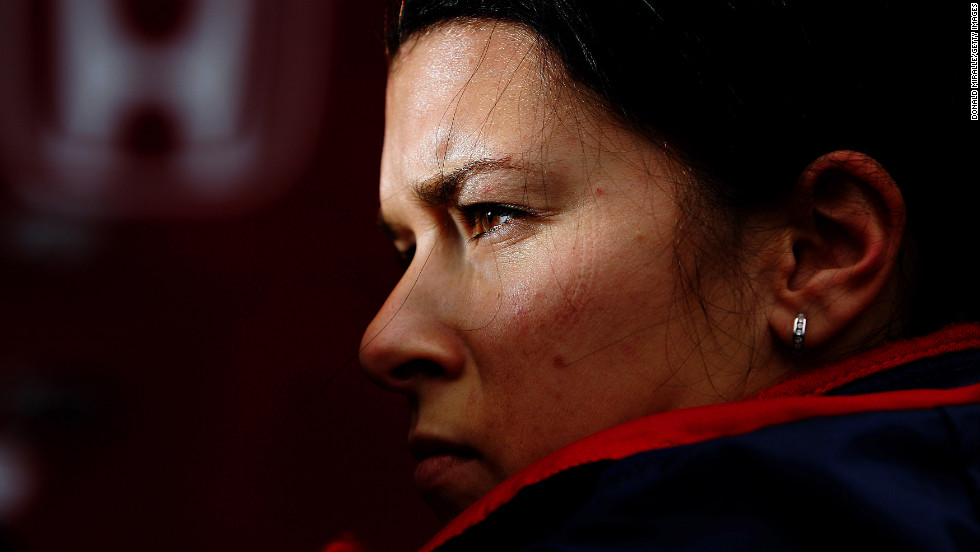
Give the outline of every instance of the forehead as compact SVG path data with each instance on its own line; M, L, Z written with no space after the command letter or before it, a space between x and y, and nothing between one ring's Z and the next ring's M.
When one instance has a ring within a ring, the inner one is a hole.
M451 95L458 93L458 85L467 83L490 84L503 78L509 80L515 77L515 70L522 66L527 68L539 59L536 53L538 41L533 33L520 25L505 22L477 20L462 22L451 21L432 27L409 38L401 47L392 63L390 76L402 83L423 77L427 91L441 84L452 88L444 91Z
M543 79L537 43L531 34L517 25L495 22L449 23L436 27L408 41L401 49L392 66L387 89L385 147L382 170L384 177L393 177L404 183L428 176L434 166L450 169L475 158L507 156L527 147L540 137L544 120L542 107L552 100Z
M395 104L418 115L429 111L427 104L434 100L476 107L472 103L481 99L491 99L509 89L516 90L541 83L536 42L533 34L518 25L494 21L479 21L462 23L451 22L434 27L408 40L402 47L392 64L388 89L388 105Z

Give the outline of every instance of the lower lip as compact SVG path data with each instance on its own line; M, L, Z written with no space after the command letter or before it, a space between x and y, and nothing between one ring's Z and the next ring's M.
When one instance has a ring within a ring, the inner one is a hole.
M451 454L439 454L422 459L417 465L414 472L414 482L417 489L423 493L434 491L450 482L465 466L474 460L473 458Z

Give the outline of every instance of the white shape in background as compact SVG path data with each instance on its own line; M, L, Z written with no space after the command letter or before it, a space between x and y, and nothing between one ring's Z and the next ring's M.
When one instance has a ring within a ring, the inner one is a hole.
M9 524L26 509L32 496L36 491L37 484L35 472L22 445L5 437L0 436L0 523Z

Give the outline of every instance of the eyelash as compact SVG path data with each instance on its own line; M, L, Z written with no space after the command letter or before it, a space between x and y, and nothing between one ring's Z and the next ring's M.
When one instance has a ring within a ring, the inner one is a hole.
M492 203L479 203L470 205L463 205L455 207L468 234L472 234L467 241L474 242L486 236L495 232L503 225L510 224L513 220L527 217L533 214L525 209L511 205ZM413 245L407 249L398 251L399 262L406 271L414 259L417 248ZM506 216L506 220L491 226L491 219L499 219Z
M471 234L469 241L477 241L486 236L495 233L503 226L515 220L531 215L527 210L511 205L492 203L479 203L457 207L466 230ZM495 218L500 222L494 223Z

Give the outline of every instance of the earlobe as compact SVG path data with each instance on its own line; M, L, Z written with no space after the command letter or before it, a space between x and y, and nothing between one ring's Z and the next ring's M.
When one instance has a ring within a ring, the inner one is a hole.
M779 243L774 299L769 315L769 323L777 338L792 347L796 317L802 312L807 316L806 348L817 347L835 338L844 328L861 320L875 323L871 306L879 303L895 268L904 232L905 214L904 200L891 175L872 157L853 151L836 151L816 159L803 173L791 199L787 232Z

